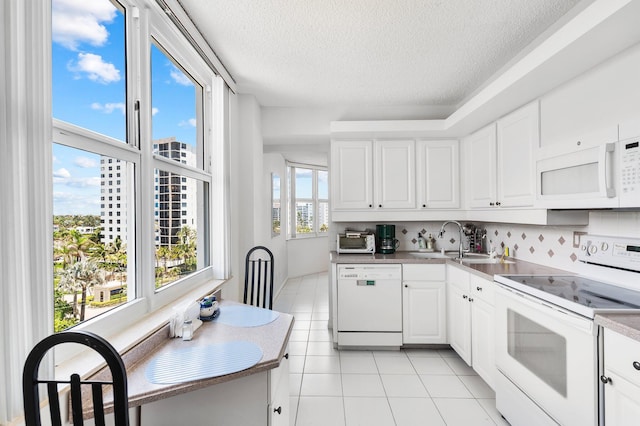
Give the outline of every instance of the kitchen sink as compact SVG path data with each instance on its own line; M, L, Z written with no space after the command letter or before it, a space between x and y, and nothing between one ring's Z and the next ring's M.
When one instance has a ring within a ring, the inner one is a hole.
M409 254L414 257L426 259L450 259L456 257L458 253L457 252L453 253L453 252L443 254L440 252L410 252Z
M499 258L479 257L473 256L475 257L465 257L459 260L462 264L497 264L501 263L506 264L514 264L515 262L511 260L506 259L502 260Z

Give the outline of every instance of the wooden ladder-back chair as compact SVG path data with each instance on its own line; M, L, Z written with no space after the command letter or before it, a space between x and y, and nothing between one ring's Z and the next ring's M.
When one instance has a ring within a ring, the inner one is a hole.
M274 258L272 252L267 248L263 246L256 246L249 250L246 256L245 269L245 279L243 303L269 309L273 309L273 292L274 270ZM260 303L262 299L262 307Z
M26 426L41 426L39 386L45 383L47 388L52 426L59 426L66 423L61 419L60 400L58 394L58 384L70 385L71 412L74 426L83 425L82 386L87 385L91 386L95 426L105 425L105 421L103 397L103 386L112 386L114 402L114 418L116 426L129 426L127 380L125 366L119 354L111 344L96 334L85 331L68 331L51 335L39 342L32 350L26 360L23 372L23 396ZM46 353L55 346L63 343L75 343L87 346L98 352L105 360L111 372L112 380L82 380L78 374L73 373L68 380L51 380L39 379L39 366Z

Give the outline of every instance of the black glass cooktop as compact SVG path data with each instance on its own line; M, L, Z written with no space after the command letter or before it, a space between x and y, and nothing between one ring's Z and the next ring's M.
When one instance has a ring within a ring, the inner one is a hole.
M538 275L534 276L520 275L503 275L496 277L496 281L566 308L570 310L592 318L598 312L640 309L640 292L578 276L550 276Z

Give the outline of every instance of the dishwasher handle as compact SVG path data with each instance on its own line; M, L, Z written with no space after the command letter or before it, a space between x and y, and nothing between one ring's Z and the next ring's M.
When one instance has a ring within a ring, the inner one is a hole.
M357 286L375 286L375 280L364 280L360 279L362 280L357 280Z

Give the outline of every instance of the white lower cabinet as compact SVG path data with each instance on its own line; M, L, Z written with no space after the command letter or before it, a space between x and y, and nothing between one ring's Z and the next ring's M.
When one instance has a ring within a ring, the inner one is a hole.
M178 425L182 424L205 425L254 425L277 426L289 424L289 370L287 357L282 360L278 368L253 374L243 377L142 405L141 410L141 425Z
M466 363L471 366L490 387L494 388L496 374L494 340L494 330L493 281L487 280L471 274L455 266L447 265L447 298L449 342L451 346Z
M440 344L447 343L447 335L445 265L441 264L403 264L403 344Z
M475 370L491 388L495 388L495 379L497 372L495 361L494 314L494 308L493 295L494 285L493 281L487 280L474 275L470 275L471 299L470 297L471 313L471 319L472 365Z
M610 426L626 426L637 425L640 420L640 342L605 328L604 337L604 373L602 379L608 382L604 385L605 425Z
M447 265L447 300L448 332L449 344L468 365L472 365L471 328L471 306L469 302L470 289L469 278L469 273L453 266Z
M269 378L269 400L268 410L269 426L282 426L289 425L290 416L289 381L289 356L288 349L284 359L283 358L279 367L270 371Z

